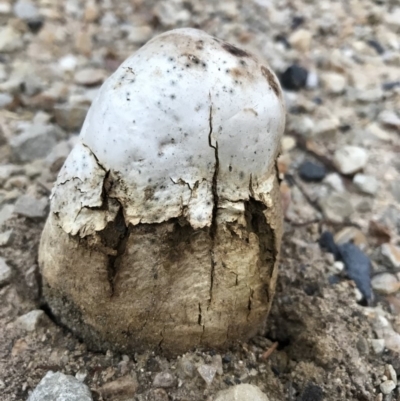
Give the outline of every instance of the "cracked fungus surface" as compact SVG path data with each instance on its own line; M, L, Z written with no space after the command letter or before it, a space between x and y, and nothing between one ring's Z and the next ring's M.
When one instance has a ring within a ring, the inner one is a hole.
M68 233L82 237L105 228L108 222L114 220L121 206L127 224L158 223L183 216L193 228L211 227L216 207L225 209L234 216L244 206L237 203L252 198L263 201L263 195L271 190L271 177L284 123L284 108L280 88L276 77L265 64L261 63L252 55L232 45L194 29L178 29L155 37L121 65L117 71L104 83L88 114L80 136L80 141L68 158L59 176L52 198L52 210L56 214L63 229ZM105 204L105 190L108 196Z
M275 285L282 224L278 182L275 169L275 160L284 126L284 111L279 84L271 71L246 52L197 30L181 29L157 36L129 59L105 82L84 123L79 142L66 161L52 194L51 212L42 235L39 258L43 280L43 294L57 319L76 333L93 349L113 348L123 351L157 349L174 355L197 346L221 348L253 336L264 322L271 303Z

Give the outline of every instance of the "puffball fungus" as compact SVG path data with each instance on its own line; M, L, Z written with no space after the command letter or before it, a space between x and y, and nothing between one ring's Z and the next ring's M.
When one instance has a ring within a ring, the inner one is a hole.
M42 235L39 255L44 297L55 317L85 341L92 349L130 351L158 348L169 354L182 353L194 347L224 348L239 340L246 340L256 334L265 321L274 291L282 229L282 213L275 163L285 122L285 113L280 85L271 70L246 51L195 29L178 29L156 36L124 62L102 86L87 115L79 139L60 172L51 197L51 210Z

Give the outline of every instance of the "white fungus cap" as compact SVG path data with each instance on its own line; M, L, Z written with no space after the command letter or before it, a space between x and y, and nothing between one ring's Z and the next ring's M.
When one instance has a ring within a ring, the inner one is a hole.
M270 190L275 162L285 121L284 105L279 83L269 67L261 63L251 54L198 30L186 28L167 32L154 38L124 62L102 86L88 113L80 135L80 141L72 151L59 175L52 197L52 210L59 218L61 226L66 232L83 236L103 229L108 221L112 221L121 205L126 224L157 223L184 216L193 228L211 227L214 207L229 208L252 197L258 199Z

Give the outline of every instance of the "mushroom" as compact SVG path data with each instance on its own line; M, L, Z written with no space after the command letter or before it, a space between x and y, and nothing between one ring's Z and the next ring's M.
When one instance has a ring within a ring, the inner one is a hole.
M92 349L128 351L159 348L167 354L178 354L195 347L224 348L255 335L265 322L274 291L282 229L281 201L275 163L285 122L285 111L279 82L270 68L246 51L198 30L185 28L170 31L155 37L124 62L102 86L87 115L77 144L70 154L60 172L51 196L51 210L42 235L39 254L44 297L56 319L83 339Z

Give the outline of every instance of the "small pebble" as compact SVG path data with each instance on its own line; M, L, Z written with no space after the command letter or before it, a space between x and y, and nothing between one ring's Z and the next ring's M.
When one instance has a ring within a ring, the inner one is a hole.
M362 148L355 146L345 146L340 148L335 152L333 160L335 165L342 174L352 174L362 169L366 165L368 158L367 152Z
M347 274L351 280L353 280L364 297L368 301L373 300L373 295L371 287L371 265L370 260L356 245L349 243L338 246L341 260L344 262Z
M294 64L286 69L281 76L281 83L284 89L297 91L305 87L307 81L308 71L304 68L296 64Z
M18 0L14 5L13 11L17 18L27 21L37 20L41 17L40 16L39 12L35 4L30 1L26 0Z
M395 275L388 273L382 273L374 276L371 281L372 288L377 292L387 295L392 294L398 291L400 287L400 283Z
M368 45L372 47L379 55L381 55L385 53L385 50L383 46L377 41L373 39L367 41Z
M378 182L376 178L375 177L359 173L354 176L353 181L354 185L362 192L371 195L375 195L378 190Z
M385 370L386 374L390 380L392 380L397 387L397 374L394 368L391 364L387 364L385 367Z
M12 273L11 269L6 262L4 258L0 257L0 287L8 283L10 280Z
M365 235L357 228L353 226L347 226L349 227L345 227L336 233L334 237L335 242L337 245L341 245L348 242L351 242L358 246L363 246L367 245L367 239Z
M35 219L43 219L47 216L48 200L49 199L45 198L37 199L29 195L23 195L16 201L14 212L19 215L30 218Z
M291 34L288 40L288 41L292 47L301 52L308 52L310 49L311 42L312 36L312 32L308 30L304 29L298 29Z
M8 204L6 204L1 207L0 208L0 226L5 222L11 218L13 214L14 210L14 205Z
M290 136L284 135L281 142L283 152L288 152L296 147L296 139L291 136Z
M395 112L387 110L385 110L380 113L378 117L380 122L384 125L386 125L390 127L395 128L400 130L400 118Z
M340 125L340 123L339 119L333 116L334 117L325 118L317 121L314 127L313 134L315 136L320 136L331 137L338 129Z
M395 382L394 384L393 380L387 380L380 384L380 389L382 393L386 395L391 393L396 387Z
M314 163L310 161L305 161L300 165L299 170L299 175L304 181L309 182L319 182L323 180L325 178L326 174L326 170L324 166L320 164Z
M161 373L157 373L155 377L154 376L153 385L154 387L165 388L169 388L174 386L176 382L175 377L169 372L159 372Z
M385 348L385 340L383 339L371 339L371 346L374 351L375 354L377 355L382 354Z
M319 203L325 217L330 221L336 223L342 223L345 219L350 217L353 213L354 209L350 201L349 196L344 193L334 193L330 195L321 199Z
M389 243L386 243L381 246L381 254L386 262L390 267L394 269L398 269L400 266L400 248L394 245Z
M0 93L0 109L6 109L13 104L14 100L14 97L7 93Z
M198 367L197 370L200 375L206 383L207 385L211 385L214 379L217 369L215 366L207 365L203 364Z
M81 369L75 374L75 378L81 382L83 383L86 380L88 373L85 369Z
M127 375L105 384L101 387L100 391L104 399L108 401L121 400L125 400L132 399L136 393L138 389L139 385L137 380L136 375Z
M327 185L331 188L337 192L342 193L346 191L346 190L343 183L342 177L337 173L330 173L324 178L323 183Z
M4 232L0 233L0 247L5 246L10 246L14 238L14 230L12 229Z
M339 94L343 93L347 85L347 81L345 77L341 74L335 73L326 73L322 75L321 79L324 86L327 90L330 93L335 94Z
M33 310L17 318L14 324L16 328L30 332L34 331L39 328L39 327L45 316L44 312L41 310Z
M214 399L216 401L267 401L269 400L266 394L263 393L259 388L254 385L248 384L239 384L231 387L226 390L219 391L216 395Z
M90 390L87 386L76 379L75 377L58 372L56 373L49 371L43 378L31 394L27 401L43 401L48 400L71 401L93 401Z
M103 81L105 78L105 74L103 70L95 69L87 68L89 69L85 69L78 71L75 75L75 82L80 85L87 86L93 86L100 85Z

